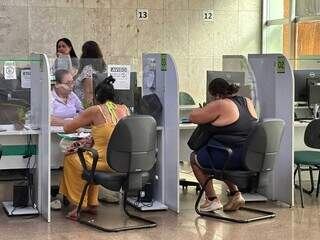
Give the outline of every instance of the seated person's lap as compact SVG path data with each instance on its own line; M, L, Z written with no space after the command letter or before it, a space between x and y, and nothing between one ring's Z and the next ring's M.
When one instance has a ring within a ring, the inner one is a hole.
M220 150L208 147L205 145L197 151L195 152L196 154L196 160L199 166L203 168L210 168L214 167L216 169L223 169L227 155L225 151ZM240 147L233 147L232 149L233 153L231 159L231 160L228 165L228 169L235 170L241 170L243 169L242 162L243 150L243 146L238 146ZM218 146L224 147L224 145L217 141L211 139L209 143Z

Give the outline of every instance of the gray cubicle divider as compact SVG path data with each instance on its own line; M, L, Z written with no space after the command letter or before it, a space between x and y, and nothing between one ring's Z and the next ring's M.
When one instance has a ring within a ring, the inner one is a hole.
M251 87L251 96L255 106L258 113L260 112L258 93L256 85L256 81L254 73L246 57L242 55L223 55L223 65L222 67L223 71L227 71L244 72L245 76L245 85L250 85Z
M251 67L254 72L257 84L259 95L260 109L261 107L260 118L282 118L285 122L285 129L277 160L274 169L270 174L263 176L260 181L262 187L258 190L270 199L282 201L292 206L294 205L293 196L293 119L293 77L292 70L288 61L282 54L249 54L248 59Z
M50 87L49 76L50 70L47 56L44 54L32 54L30 59L40 59L40 65L38 61L32 61L31 68L31 117L31 126L40 129L40 133L38 139L37 173L39 178L37 194L38 205L38 209L41 215L49 222L51 221L50 206L50 160L50 116L49 111L50 95Z
M175 64L173 59L170 55L157 53L155 54L143 54L143 95L148 95L154 93L159 97L163 107L161 117L157 122L164 128L164 154L163 158L164 162L158 162L158 171L157 169L158 178L155 196L157 200L165 204L172 210L179 212L179 183L178 179L179 163L179 121L178 98L178 77Z

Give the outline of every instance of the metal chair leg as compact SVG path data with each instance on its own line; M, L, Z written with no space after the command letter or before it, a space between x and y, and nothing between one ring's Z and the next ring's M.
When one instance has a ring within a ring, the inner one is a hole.
M299 181L300 195L301 200L301 204L302 208L304 208L303 197L302 189L301 176L301 171L300 166L301 165L297 164L298 175Z
M226 215L220 215L219 213L215 212L201 212L198 208L199 203L202 196L204 192L204 190L209 181L213 179L215 177L211 174L206 181L201 189L195 204L195 211L196 211L198 215L203 216L209 217L222 220L239 223L247 223L260 220L271 218L275 217L275 213L267 211L252 208L244 207L243 207L238 210L243 210L258 214L260 215L256 217L252 217L245 219L240 219L229 217Z
M79 220L80 213L84 198L86 192L89 185L89 183L87 182L83 189L81 196L80 201L77 207L77 216Z
M319 170L318 173L318 177L317 188L316 197L320 196L319 195L320 181L320 166L317 166L318 170Z

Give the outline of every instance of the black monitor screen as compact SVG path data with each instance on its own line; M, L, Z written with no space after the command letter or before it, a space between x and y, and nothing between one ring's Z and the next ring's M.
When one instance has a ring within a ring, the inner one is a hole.
M314 79L319 79L320 77L320 70L294 70L294 74L295 94L295 102L308 102L308 96L307 81Z
M320 104L320 85L310 85L309 88L309 105Z

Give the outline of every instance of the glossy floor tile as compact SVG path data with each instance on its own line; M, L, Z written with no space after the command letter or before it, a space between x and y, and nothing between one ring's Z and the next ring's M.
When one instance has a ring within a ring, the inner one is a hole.
M194 210L194 203L197 196L194 187L189 187L187 190L181 191L181 210L180 214L168 211L143 213L143 216L157 222L158 226L154 228L115 233L108 233L97 230L76 222L71 221L65 218L65 211L56 211L52 212L52 222L49 224L40 217L8 217L4 211L0 211L0 239L13 240L23 240L30 239L34 240L57 239L69 240L74 239L80 240L85 239L95 240L110 239L136 239L147 240L151 239L164 240L174 239L181 240L212 239L216 240L223 239L244 239L248 240L253 239L318 239L320 235L320 198L316 198L314 193L311 197L305 193L304 197L306 206L303 210L300 206L300 200L296 190L296 207L290 208L273 202L249 204L250 206L276 212L276 218L245 224L229 223L207 218L199 217ZM119 224L124 220L123 216L120 212L120 206L110 204L99 207L98 215L99 221L107 225ZM223 187L219 186L218 192L222 193L222 201L226 200ZM136 214L142 214L134 210L133 210ZM131 224L134 222L130 221L126 224Z

